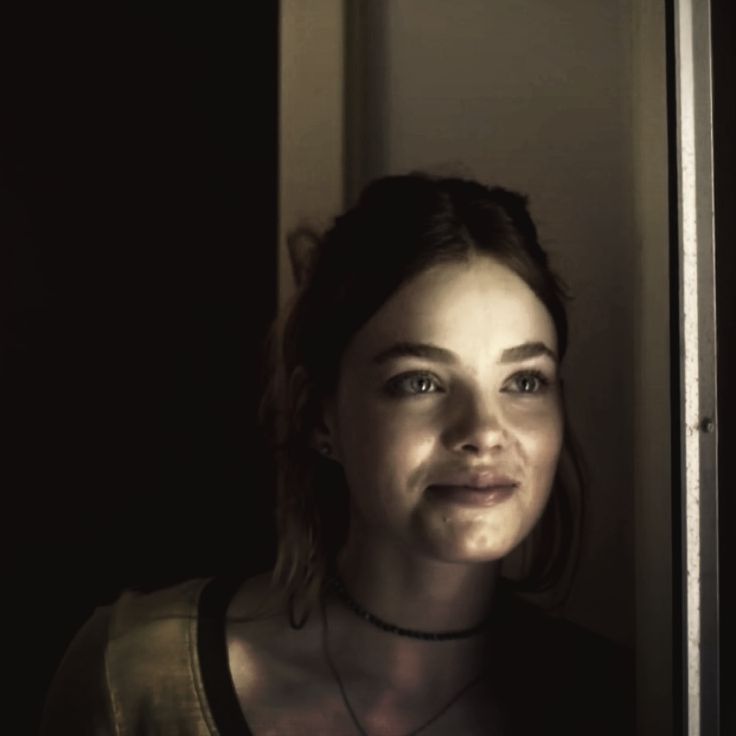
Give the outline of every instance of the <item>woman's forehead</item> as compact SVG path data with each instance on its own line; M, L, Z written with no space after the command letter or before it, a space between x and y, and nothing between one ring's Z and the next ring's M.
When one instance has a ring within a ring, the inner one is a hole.
M495 259L480 257L466 261L438 264L424 271L401 287L371 318L356 335L351 344L351 352L357 352L362 359L393 342L414 342L435 344L461 354L466 350L500 351L528 342L542 342L556 353L556 334L553 321L547 309L521 277Z

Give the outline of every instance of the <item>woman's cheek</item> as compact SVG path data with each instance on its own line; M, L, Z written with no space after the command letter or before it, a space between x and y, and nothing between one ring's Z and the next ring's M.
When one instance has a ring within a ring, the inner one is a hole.
M523 454L531 464L543 470L551 468L551 473L555 470L562 446L563 434L563 423L562 414L557 405L548 405L544 407L535 407L512 410L507 415L514 435L520 443L523 449Z
M534 464L542 474L548 476L548 480L551 484L556 471L562 446L562 428L561 424L551 422L547 432L541 431L529 438L532 449L530 453Z
M518 399L507 402L505 409L505 415L508 421L519 429L528 432L546 434L553 436L561 433L562 423L562 407L559 399L555 394L535 399Z
M373 422L371 431L365 438L363 464L369 474L377 480L379 487L376 492L396 495L398 490L412 494L413 478L417 471L425 466L436 450L436 433L431 425L415 414L408 412L396 412L389 416L384 414L380 421Z

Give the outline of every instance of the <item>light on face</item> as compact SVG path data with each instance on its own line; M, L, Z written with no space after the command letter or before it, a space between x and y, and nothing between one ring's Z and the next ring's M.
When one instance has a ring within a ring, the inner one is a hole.
M331 424L336 436L358 521L408 544L429 548L441 556L482 558L504 555L526 535L544 508L553 480L562 440L562 417L558 385L556 332L550 314L529 287L513 272L489 258L479 258L477 262L444 264L423 272L396 292L355 336L345 354ZM482 478L512 478L518 485L502 502L490 502L492 489L473 507L473 495L429 492L439 485L464 485L466 476L482 487ZM473 480L472 472L486 474Z

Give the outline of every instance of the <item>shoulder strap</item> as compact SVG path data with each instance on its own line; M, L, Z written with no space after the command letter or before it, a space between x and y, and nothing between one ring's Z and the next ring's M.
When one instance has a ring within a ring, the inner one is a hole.
M108 685L118 736L177 733L182 736L216 736L217 731L204 694L197 647L197 620L199 596L209 579L197 579L147 594L126 591L114 605L110 622L106 662Z

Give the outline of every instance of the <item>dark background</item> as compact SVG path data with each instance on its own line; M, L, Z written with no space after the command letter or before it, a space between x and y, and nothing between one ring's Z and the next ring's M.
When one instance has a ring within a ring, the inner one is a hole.
M190 577L237 569L254 572L268 567L273 556L272 467L256 426L256 408L262 388L262 344L276 306L277 97L277 2L166 4L149 2L16 4L0 10L0 256L2 492L5 553L4 610L10 614L9 644L20 655L11 673L10 711L20 713L12 733L34 733L47 684L69 639L95 606L113 599L124 586L154 587Z

